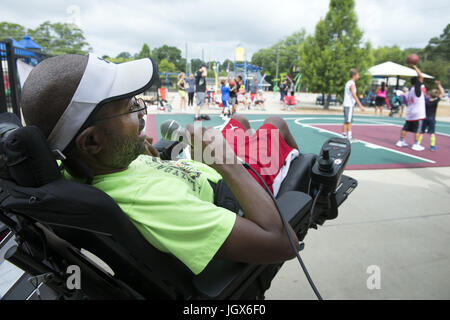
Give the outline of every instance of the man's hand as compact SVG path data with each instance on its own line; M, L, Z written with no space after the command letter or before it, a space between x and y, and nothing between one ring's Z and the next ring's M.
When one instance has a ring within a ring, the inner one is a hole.
M194 160L207 164L217 170L222 166L228 164L237 164L238 161L236 156L221 132L216 129L200 127L194 128L193 124L188 124L186 128L190 135L191 141L191 155Z
M441 99L445 96L445 92L443 87L442 86L440 81L438 80L436 80L435 83L437 86L440 92L439 98Z
M153 138L149 137L146 137L144 143L145 150L145 154L151 156L155 157L159 157L159 152L154 148L152 144L153 142Z
M213 128L195 127L190 123L186 128L191 139L190 143L193 147L194 160L203 162L218 171L232 191L245 214L245 219L238 216L231 232L215 256L216 259L237 261L258 264L266 264L277 263L291 259L296 255L291 247L281 219L271 198L243 166L239 164L236 156L221 132ZM289 232L297 245L296 250L300 250L295 232L289 226Z
M366 108L361 104L360 103L359 107L361 110L361 111L365 112L366 110Z
M417 65L410 64L409 66L414 69L415 69L416 73L417 71L418 77L420 82L423 83L424 81L424 79L421 71L417 66Z

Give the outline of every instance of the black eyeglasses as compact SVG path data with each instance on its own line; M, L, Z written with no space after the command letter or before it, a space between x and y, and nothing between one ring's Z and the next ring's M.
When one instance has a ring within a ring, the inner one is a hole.
M94 122L106 120L118 117L129 114L139 112L143 112L145 116L146 114L147 116L147 106L145 101L141 98L137 99L133 98L131 102L130 101L131 104L128 112L119 114L104 118L99 119L95 119Z

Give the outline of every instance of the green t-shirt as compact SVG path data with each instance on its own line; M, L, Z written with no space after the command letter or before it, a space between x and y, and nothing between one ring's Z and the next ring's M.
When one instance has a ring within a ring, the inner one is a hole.
M236 215L229 210L215 206L213 202L214 196L213 190L208 181L216 182L222 178L215 170L201 163L188 160L172 161L166 161L141 154L125 171L95 177L92 185L105 192L117 203L147 240L155 247L164 252L173 254L196 274L200 273L212 259L229 235L235 223Z

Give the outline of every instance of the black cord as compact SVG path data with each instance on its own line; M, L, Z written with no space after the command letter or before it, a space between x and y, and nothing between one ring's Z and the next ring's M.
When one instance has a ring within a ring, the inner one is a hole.
M258 178L264 186L264 187L267 192L271 197L276 208L280 216L287 234L290 244L293 249L300 264L309 283L315 294L319 300L323 300L311 277L310 276L308 271L301 258L299 253L296 248L296 246L289 231L288 223L283 216L279 208L276 200L273 194L265 182L259 174L247 163L242 161L243 166L247 169L251 170ZM317 200L319 193L318 194L315 201ZM313 209L315 204L313 203Z
M311 227L313 223L313 219L315 208L317 201L323 190L323 185L320 185L319 191L318 192L313 202L312 207L310 213L309 221L308 225L307 230Z

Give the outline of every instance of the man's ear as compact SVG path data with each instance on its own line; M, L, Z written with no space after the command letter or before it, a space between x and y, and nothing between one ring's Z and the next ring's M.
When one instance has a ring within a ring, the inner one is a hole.
M79 134L75 141L77 148L80 152L84 154L95 155L99 154L104 148L103 144L104 142L103 136L100 130L96 127L89 127L85 130L80 134Z

